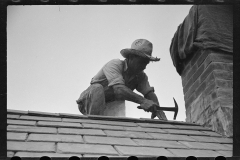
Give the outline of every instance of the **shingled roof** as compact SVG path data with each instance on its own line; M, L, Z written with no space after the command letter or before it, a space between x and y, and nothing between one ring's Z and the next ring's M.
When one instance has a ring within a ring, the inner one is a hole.
M69 157L73 156L84 157L98 157L103 156L114 157L145 156L156 157L160 156L173 157L185 157L189 156L202 157L212 157L223 156L228 157L232 156L232 138L226 138L215 132L210 129L195 124L176 121L168 121L154 120L142 118L127 118L103 116L86 116L74 114L54 113L48 113L32 111L25 111L13 110L7 109L7 157L15 156L24 157L40 157L44 156L55 157Z

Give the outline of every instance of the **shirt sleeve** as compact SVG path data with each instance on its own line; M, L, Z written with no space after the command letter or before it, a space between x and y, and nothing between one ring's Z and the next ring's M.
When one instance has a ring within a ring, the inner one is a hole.
M154 91L154 87L150 87L150 86L147 75L143 72L140 76L139 79L139 83L136 89L136 90L144 95L144 96L151 91L155 92Z
M113 59L115 60L112 60L106 64L103 68L103 72L105 75L108 81L108 85L109 87L117 84L121 84L125 85L125 82L122 75L123 67L123 63L122 61L118 59Z

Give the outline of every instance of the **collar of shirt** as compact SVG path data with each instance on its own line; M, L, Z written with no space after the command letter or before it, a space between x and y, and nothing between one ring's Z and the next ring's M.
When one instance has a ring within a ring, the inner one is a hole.
M128 67L127 64L127 60L125 59L124 61L123 70L125 73Z

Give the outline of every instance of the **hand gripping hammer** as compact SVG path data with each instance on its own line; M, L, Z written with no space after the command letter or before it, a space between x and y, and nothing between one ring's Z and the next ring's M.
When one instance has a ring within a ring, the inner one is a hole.
M174 115L173 119L176 120L176 117L178 113L178 105L174 98L173 98L175 105L175 107L165 107L155 106L157 105L153 106L153 110L151 111L156 112L158 110L170 111L174 111L175 112Z

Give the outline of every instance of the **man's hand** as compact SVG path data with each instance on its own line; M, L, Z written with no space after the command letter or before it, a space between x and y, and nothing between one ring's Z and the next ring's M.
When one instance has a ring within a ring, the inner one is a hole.
M144 103L139 104L141 105L136 108L141 109L142 109L147 112L152 111L154 105L158 105L151 100L146 99L142 102Z
M151 114L151 119L153 119L157 116L160 120L167 120L167 117L166 116L162 110L158 110L157 111L156 106L154 106L151 108L152 116Z
M156 113L157 112L152 112L151 117L151 119L153 119L157 116Z
M157 110L155 105L158 105L153 102L153 105L148 108L150 109L147 110L142 107L143 106L139 106L136 108L143 109L148 112L150 112L148 111L152 112L151 119L153 119L157 116L160 120L167 120L167 118L163 111L161 110ZM144 103L147 104L152 104L150 103Z
M151 118L152 119L153 119L157 116L156 112L157 114L157 110L155 106L151 107L151 113L152 111Z

